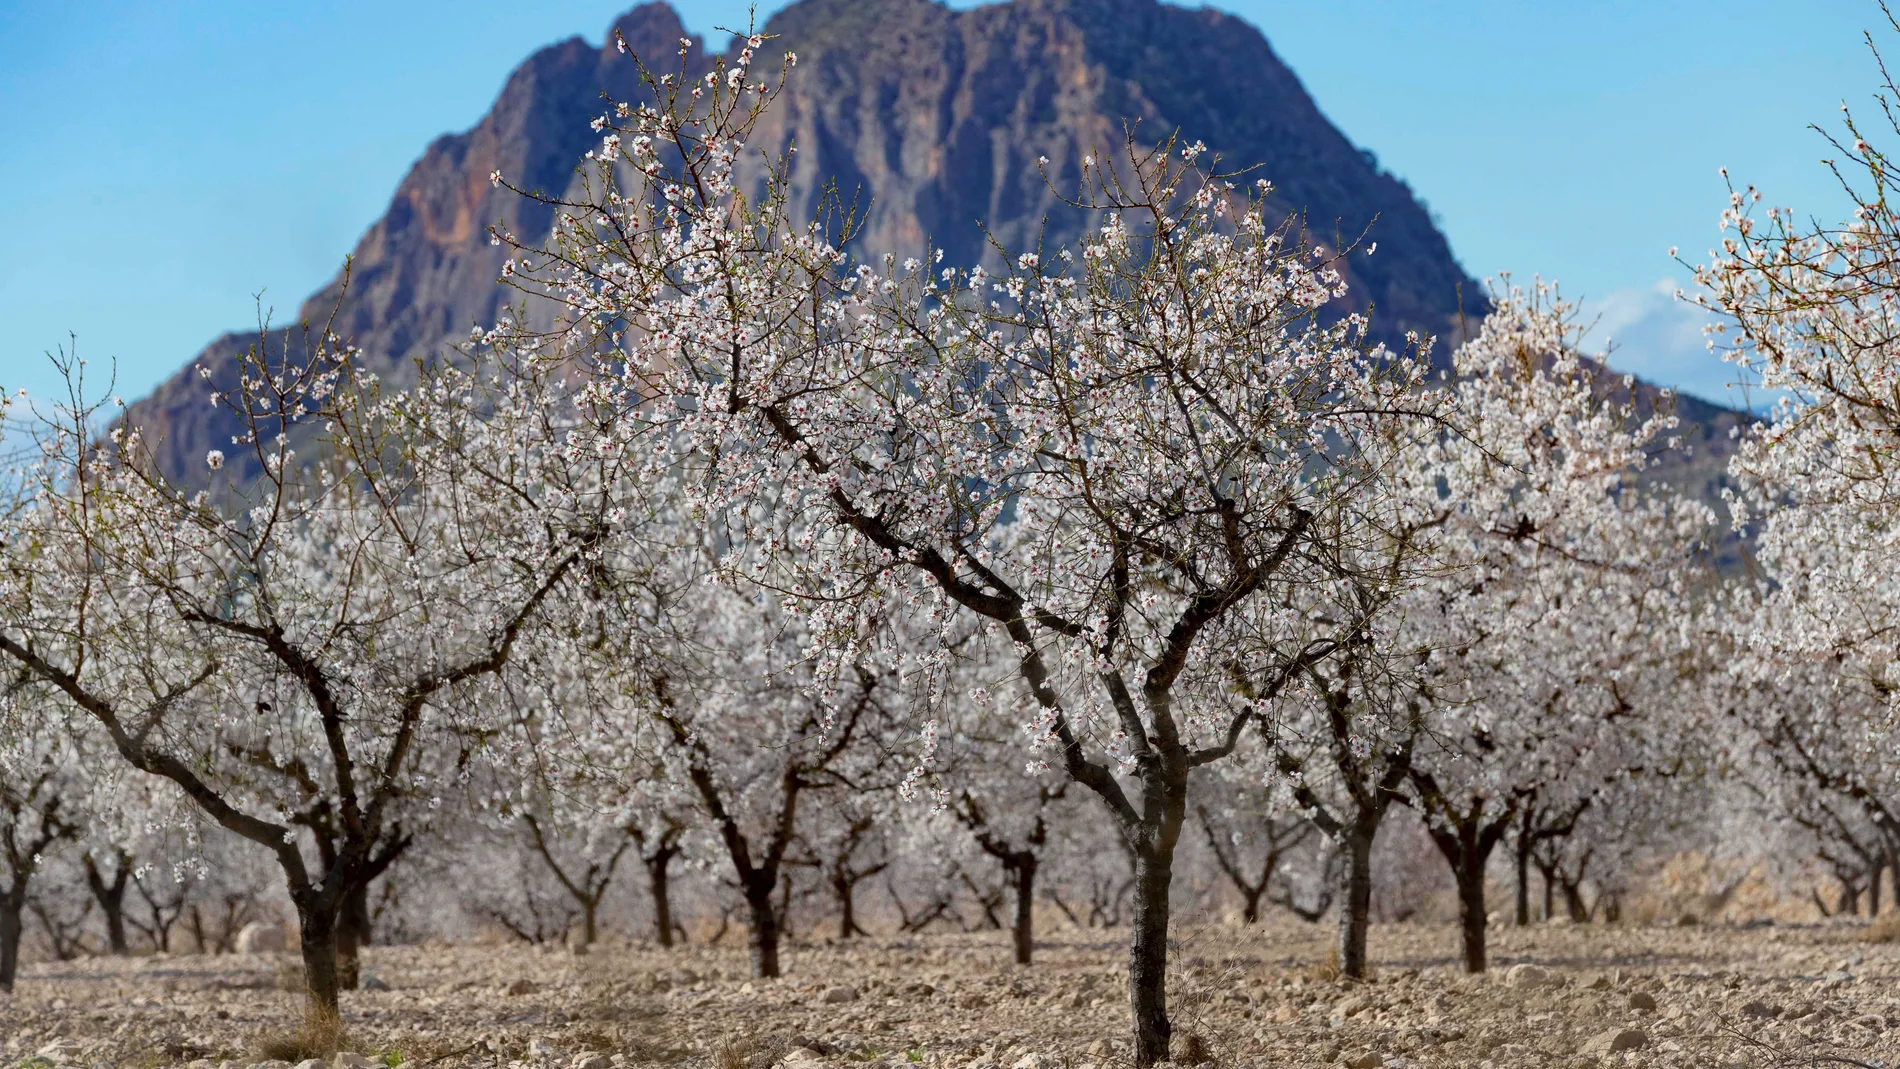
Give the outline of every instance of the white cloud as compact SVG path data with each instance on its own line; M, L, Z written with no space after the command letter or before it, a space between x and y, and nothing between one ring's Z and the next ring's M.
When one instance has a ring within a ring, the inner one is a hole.
M1664 278L1649 287L1615 291L1602 298L1582 301L1582 322L1592 326L1585 338L1585 348L1596 351L1608 350L1608 364L1650 382L1726 406L1760 408L1770 400L1758 389L1743 390L1738 384L1743 371L1709 350L1703 327L1714 319L1713 314L1675 296L1678 282Z

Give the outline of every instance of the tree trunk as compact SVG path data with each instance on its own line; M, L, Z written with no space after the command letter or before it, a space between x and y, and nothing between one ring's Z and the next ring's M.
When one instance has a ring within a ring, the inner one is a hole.
M0 899L0 993L10 993L13 989L16 976L23 925L22 915L25 903L24 882L16 891Z
M1589 911L1584 902L1581 891L1581 882L1574 883L1563 879L1560 883L1569 918L1576 923L1587 923L1590 919Z
M121 858L114 882L109 884L104 881L91 857L87 856L83 862L88 885L104 916L107 931L109 952L114 955L123 956L129 953L124 912L124 901L128 878L125 858Z
M1343 976L1362 980L1366 976L1367 948L1371 893L1370 859L1373 835L1357 829L1348 829L1343 836L1342 847L1344 858L1339 877L1339 908L1336 950L1339 970Z
M360 979L360 963L359 958L360 938L355 926L339 918L333 930L335 969L335 981L339 990L357 990Z
M658 944L664 948L670 948L674 945L673 922L670 905L669 869L671 858L670 852L647 862L650 893L652 897L655 931Z
M1529 926L1531 919L1529 885L1530 881L1531 843L1525 831L1521 829L1515 847L1515 924L1520 927ZM1525 818L1525 828L1529 823L1529 813Z
M750 922L748 941L752 962L752 975L757 978L776 978L780 976L779 951L780 929L779 915L771 899L772 887L761 882L745 889Z
M1885 867L1885 858L1876 861L1871 868L1868 891L1869 898L1868 915L1871 917L1879 915L1882 895L1882 885Z
M1484 806L1480 803L1461 815L1440 801L1439 809L1451 809L1453 816L1430 828L1431 837L1452 870L1459 900L1459 913L1464 969L1469 974L1483 973L1487 964L1486 941L1487 918L1485 880L1489 859L1507 824L1501 821L1484 822L1481 816Z
M855 890L854 883L847 877L839 876L832 881L834 897L838 900L840 910L838 936L840 940L846 940L861 932L855 920L854 906Z
M297 903L307 993L312 1007L322 1014L337 1015L339 1004L339 929L337 904L314 894Z
M580 949L584 951L592 948L597 939L597 914L600 898L597 896L582 902L582 928Z
M193 936L196 952L201 955L209 954L208 945L208 938L201 910L197 903L193 903L189 908L187 919L188 926Z
M1015 962L1020 965L1031 965L1033 953L1033 903L1034 885L1038 863L1036 857L1032 854L1019 857L1011 866L1016 892L1016 906L1014 924L1014 942Z
M1143 850L1136 855L1135 870L1133 933L1130 954L1130 987L1135 1037L1135 1064L1142 1068L1170 1059L1171 1026L1166 1011L1166 964L1170 906L1171 852Z
M1856 885L1852 884L1845 880L1841 880L1841 890L1838 903L1835 912L1846 915L1858 915L1860 906L1860 888Z
M1460 865L1455 875L1459 899L1463 957L1465 971L1472 974L1483 973L1486 968L1486 912L1483 864L1481 860L1476 866Z
M1540 867L1543 883L1543 918L1547 923L1554 917L1554 904L1555 882L1549 870L1544 870Z
M1243 891L1243 905L1242 920L1244 924L1251 925L1256 924L1259 919L1259 904L1266 890L1266 884Z
M337 982L340 990L357 990L360 982L360 947L371 943L371 925L368 906L369 884L365 882L345 892L341 897L335 926L337 966Z

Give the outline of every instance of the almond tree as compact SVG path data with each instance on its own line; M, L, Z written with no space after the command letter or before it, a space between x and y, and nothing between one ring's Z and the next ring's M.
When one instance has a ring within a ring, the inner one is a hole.
M1014 961L1022 966L1032 964L1034 949L1034 909L1038 874L1053 843L1052 824L1062 819L1060 803L1065 799L1069 782L1055 779L1039 766L1024 770L1014 752L1021 744L1010 738L983 737L981 726L973 725L956 733L955 746L959 756L969 759L946 775L956 786L947 789L949 813L965 828L979 850L1001 866L1014 899L1011 924Z
M69 402L42 411L27 511L6 531L0 569L0 655L98 727L130 767L170 780L212 820L273 854L299 916L306 978L315 1009L332 1014L353 966L355 934L346 907L425 831L485 705L469 699L510 661L523 634L550 605L575 596L599 547L630 527L623 444L568 386L583 355L509 346L473 350L464 364L429 367L413 394L383 395L354 352L320 329L293 359L290 344L248 357L237 393L211 399L230 408L246 429L231 445L260 476L248 485L230 481L223 451L208 454L209 489L174 487L155 472L136 427L119 426L101 441L74 364Z
M1217 866L1242 899L1242 924L1257 924L1262 900L1276 901L1270 894L1285 862L1311 839L1316 827L1303 817L1277 814L1269 793L1254 785L1220 784L1209 799L1196 804L1195 813ZM1259 859L1256 863L1247 861L1249 847ZM1291 889L1284 889L1280 897L1291 902Z
M613 380L655 438L697 464L695 508L760 548L732 568L796 601L815 639L854 651L876 634L864 621L894 614L968 614L1013 643L1039 750L1099 800L1137 857L1130 988L1139 1065L1167 1059L1171 1031L1164 998L1169 887L1192 772L1230 755L1280 690L1338 641L1277 611L1292 593L1336 579L1337 544L1403 537L1382 526L1380 476L1437 397L1420 393L1424 354L1392 354L1365 344L1366 322L1320 314L1344 292L1338 257L1371 250L1317 250L1238 191L1199 145L1123 146L1114 158L1090 159L1079 201L1103 221L1078 250L1021 250L1003 276L938 269L933 256L848 270L835 233L786 218L782 164L773 164L760 197L735 185L732 167L773 87L751 73L758 37L701 79L651 77L658 106L617 107L597 123L606 132L584 197L559 204L548 247L524 250L510 268L524 286L565 304L569 332L622 345L628 362ZM817 684L845 688L861 657L841 651ZM1254 697L1228 701L1238 678Z
M92 774L89 764L94 757L84 746L91 734L35 707L53 704L53 699L31 680L15 673L0 689L0 993L11 992L15 983L26 910L33 879L55 852L76 842L86 830L93 807L111 798L114 776Z
M853 665L848 675L814 685L805 634L769 599L753 591L703 583L684 608L687 639L648 680L649 716L668 777L691 794L723 853L747 913L753 975L763 978L780 976L781 905L775 901L800 836L800 812L815 792L860 792L884 784L886 758L900 685L894 673L868 659Z
M1547 805L1648 757L1634 724L1639 709L1668 704L1693 639L1681 607L1713 516L1700 503L1679 500L1666 487L1637 484L1676 422L1667 411L1640 417L1630 383L1580 353L1572 308L1541 283L1534 290L1500 289L1478 335L1455 353L1457 408L1471 420L1472 432L1433 443L1414 470L1415 494L1429 506L1443 509L1436 574L1392 605L1396 645L1421 651L1431 682L1424 688L1427 725L1408 769L1409 793L1458 886L1465 969L1477 973L1486 967L1484 878L1492 852L1515 826L1521 809L1540 791Z
M1819 225L1790 207L1764 207L1756 188L1733 189L1721 218L1722 242L1696 270L1699 301L1727 318L1711 331L1711 344L1777 401L1765 419L1744 434L1730 465L1733 523L1753 539L1756 582L1737 584L1718 624L1740 689L1717 706L1748 725L1765 758L1804 785L1791 799L1810 790L1852 803L1900 857L1891 753L1900 635L1900 586L1896 584L1892 532L1900 518L1900 333L1900 221L1892 201L1894 163L1843 104L1844 132L1827 136L1836 153L1828 163L1856 207L1840 225ZM1876 95L1891 127L1899 93L1889 77Z

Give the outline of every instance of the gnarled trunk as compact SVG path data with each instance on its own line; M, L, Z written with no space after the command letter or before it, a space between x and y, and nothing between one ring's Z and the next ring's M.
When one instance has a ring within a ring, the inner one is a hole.
M591 949L597 940L597 915L600 898L596 896L581 901L582 923L579 945L575 949L577 953L584 953Z
M1243 905L1242 918L1243 924L1251 925L1257 923L1259 918L1259 904L1266 890L1264 885L1256 889L1249 889L1242 892L1243 898Z
M1530 897L1529 891L1531 859L1533 844L1531 833L1532 813L1528 808L1523 815L1514 850L1515 873L1515 924L1519 927L1529 926L1531 920Z
M749 914L748 944L752 963L752 975L757 978L776 978L780 976L779 947L781 929L779 915L772 900L773 885L761 881L754 881L744 891Z
M658 944L668 949L674 945L674 924L670 903L670 863L675 854L671 851L664 851L654 857L642 857L647 870L650 895L652 899L655 933Z
M1367 937L1369 926L1371 891L1371 851L1374 832L1355 827L1346 831L1341 842L1343 861L1339 876L1339 908L1336 950L1338 968L1343 976L1359 979L1365 978L1367 963Z
M341 990L357 990L360 985L360 948L371 943L371 924L368 906L368 883L364 882L349 889L342 895L336 923L337 984Z
M335 899L327 895L308 893L298 897L297 904L306 991L312 1007L320 1013L335 1015L339 1008L340 979L339 974L338 911Z
M1013 930L1015 963L1022 965L1031 965L1033 954L1033 900L1035 880L1038 864L1036 856L1026 853L1012 864L1011 868L1016 895L1016 904Z
M1474 871L1462 868L1456 873L1464 970L1473 974L1484 972L1487 966L1485 893L1483 868L1481 864Z
M20 946L23 930L23 915L25 903L25 881L21 880L16 888L0 898L0 993L12 992L16 977Z
M1170 915L1171 852L1143 850L1136 853L1133 934L1130 952L1130 989L1135 1037L1135 1064L1144 1067L1168 1060L1172 1028L1166 1010L1166 977L1167 939Z
M82 861L88 887L101 909L105 920L109 952L114 955L123 956L129 953L124 910L124 902L129 879L130 858L122 854L118 858L117 868L113 882L106 882L92 857L88 854Z
M1575 882L1560 879L1560 887L1565 903L1569 919L1576 923L1587 923L1590 919L1590 912L1583 898L1580 881Z

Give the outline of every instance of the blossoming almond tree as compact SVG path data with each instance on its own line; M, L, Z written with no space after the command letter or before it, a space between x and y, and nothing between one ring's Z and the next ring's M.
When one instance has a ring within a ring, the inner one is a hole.
M1275 610L1291 592L1333 578L1336 542L1393 537L1373 520L1394 441L1416 434L1440 396L1421 393L1424 357L1369 348L1363 320L1322 314L1343 288L1338 251L1314 248L1238 191L1199 145L1126 146L1090 163L1080 202L1100 213L1101 227L1076 250L1023 250L1003 275L938 268L931 257L846 270L847 212L835 232L784 217L783 163L770 164L762 190L740 190L733 171L753 121L775 90L751 71L760 37L703 77L652 76L657 104L616 108L597 122L605 134L585 198L559 203L552 238L511 265L518 284L566 304L568 331L623 345L627 362L614 381L655 438L698 463L696 507L763 551L741 555L747 579L777 588L807 615L806 633L846 649L864 643L877 613L970 614L1013 644L1040 753L1096 797L1135 853L1137 887L1130 981L1138 1064L1167 1059L1170 1028L1164 995L1169 884L1192 771L1230 755L1273 697L1335 640ZM825 668L842 687L857 657L840 653ZM1253 699L1211 702L1245 679Z
M1437 544L1439 570L1393 605L1395 644L1427 653L1426 727L1408 769L1409 795L1452 870L1459 892L1466 970L1480 972L1486 964L1484 882L1489 859L1534 793L1548 803L1652 757L1636 727L1644 711L1682 703L1671 691L1695 642L1683 605L1714 517L1700 502L1681 500L1667 487L1638 485L1654 454L1673 447L1671 413L1640 415L1628 381L1580 353L1571 307L1541 283L1531 292L1503 287L1477 337L1455 353L1457 404L1473 430L1432 443L1409 473L1422 504L1445 510Z
M0 680L0 994L13 991L23 935L23 918L34 878L59 849L72 847L91 829L94 814L110 809L119 777L96 772L98 733L68 722L58 709L57 700L31 677L15 671Z
M1830 166L1855 205L1851 218L1836 226L1813 224L1789 207L1761 207L1762 195L1753 186L1731 191L1720 245L1697 270L1698 300L1729 319L1711 332L1710 346L1741 367L1776 401L1767 418L1744 434L1730 465L1733 522L1752 537L1759 582L1738 585L1714 626L1742 693L1728 696L1720 706L1749 727L1762 756L1811 789L1853 802L1893 849L1900 846L1891 757L1900 679L1893 671L1900 651L1900 584L1896 584L1896 531L1900 531L1900 352L1900 221L1892 201L1895 164L1844 106L1844 135L1829 138L1837 153ZM1891 124L1898 91L1889 78L1877 95Z
M41 424L29 506L6 533L0 585L0 656L90 719L131 767L169 779L216 823L273 853L299 915L306 979L315 1008L332 1014L355 957L346 903L393 864L428 821L484 708L466 699L505 665L537 615L584 584L593 554L628 524L620 500L627 457L618 440L567 387L572 355L506 349L427 369L414 393L383 397L352 351L318 330L298 357L247 359L239 394L223 397L246 429L230 446L249 453L262 477L247 486L216 479L225 455L211 452L212 487L196 491L166 483L147 460L137 428L119 427L101 442L80 387ZM292 441L316 440L309 457L298 457Z
M769 978L780 976L781 905L775 901L809 815L813 796L829 792L888 791L900 684L888 665L862 658L842 677L815 684L806 634L772 599L755 589L702 583L683 609L686 639L648 680L648 715L654 724L655 747L671 781L684 787L697 801L701 817L721 846L746 911L754 976Z

